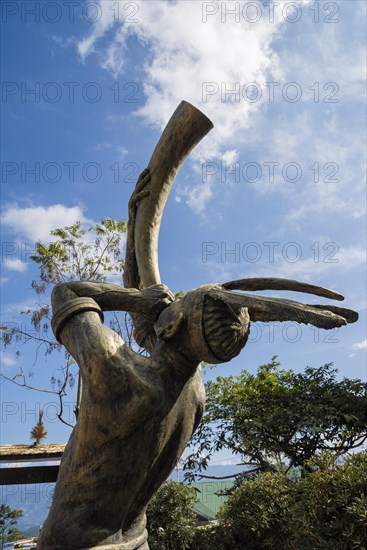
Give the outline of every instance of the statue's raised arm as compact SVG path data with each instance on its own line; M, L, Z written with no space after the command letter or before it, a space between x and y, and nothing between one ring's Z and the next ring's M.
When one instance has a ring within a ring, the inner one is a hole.
M161 281L158 264L158 237L162 214L169 191L179 167L190 151L213 126L209 119L190 104L182 102L174 113L158 143L146 170L140 176L130 201L124 288L114 285L90 282L68 283L55 286L52 297L53 317L52 324L55 335L78 362L83 382L79 417L63 455L50 512L41 532L37 548L41 550L98 550L149 550L144 513L151 497L173 470L202 416L205 398L200 365L201 360L216 364L227 362L238 355L247 342L251 321L294 321L328 329L356 321L358 316L352 310L328 305L307 305L292 300L262 297L242 293L242 291L283 290L308 293L330 299L343 300L339 293L313 285L282 279L245 279L200 287L177 299ZM103 311L122 310L131 313L137 342L149 352L148 358L127 348L121 337L103 324Z

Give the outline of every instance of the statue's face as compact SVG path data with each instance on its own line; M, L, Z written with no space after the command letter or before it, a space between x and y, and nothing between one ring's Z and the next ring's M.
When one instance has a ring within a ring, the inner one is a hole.
M183 298L179 299L174 302L162 312L154 326L158 338L162 340L178 340L186 345L194 359L216 364L230 361L234 357L238 355L247 342L249 333L250 321L247 309L236 302L231 293L213 285L207 285L191 291Z
M154 329L158 338L162 340L169 340L175 337L178 337L181 331L185 315L185 304L184 299L178 299L173 302L165 309L162 312L159 316L157 321L154 325Z

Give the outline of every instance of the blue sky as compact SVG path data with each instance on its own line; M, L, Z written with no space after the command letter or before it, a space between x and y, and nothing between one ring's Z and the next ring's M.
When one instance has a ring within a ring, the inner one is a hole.
M365 289L366 209L365 148L366 142L365 59L366 3L360 0L331 2L209 2L179 1L129 2L104 0L97 2L2 2L2 109L3 131L2 158L2 324L30 322L18 312L33 307L37 299L29 284L38 274L28 257L38 239L49 243L49 230L75 222L127 216L127 203L137 176L145 167L166 122L182 98L191 102L211 118L215 127L185 163L177 177L163 216L159 252L161 279L175 292L194 288L202 284L254 276L273 276L293 278L336 289L346 296L345 305L360 311L360 321L335 332L317 331L309 327L254 325L248 345L236 360L210 371L209 376L236 374L242 367L252 371L276 354L285 368L301 369L333 362L342 376L366 379L366 304ZM70 430L54 421L56 404L51 396L32 392L5 383L1 385L2 411L2 443L27 443L39 406L47 408L48 442L64 442ZM2 367L9 377L21 368L34 371L33 383L47 388L62 358L39 356L35 364L35 350L23 345L19 359L13 346L2 352ZM306 296L304 302L318 302Z

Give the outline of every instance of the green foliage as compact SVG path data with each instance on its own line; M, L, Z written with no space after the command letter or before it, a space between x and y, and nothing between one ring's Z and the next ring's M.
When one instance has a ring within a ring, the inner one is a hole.
M11 542L16 541L21 539L26 538L25 534L16 527L12 528L11 528L8 533L4 538L4 542Z
M307 475L294 487L292 512L293 524L292 528L294 545L305 550L328 549L340 550L365 549L367 545L367 453L359 453L348 457L341 465L330 464L330 460L326 460L321 466L312 459L309 463L312 472Z
M58 239L48 244L37 242L36 247L36 254L29 257L40 267L40 279L32 281L31 285L38 296L45 294L51 285L72 280L80 281L89 280L104 282L109 275L122 275L124 264L121 255L121 243L126 230L126 220L117 221L111 218L107 218L98 223L83 229L79 221L71 226L52 230L50 234ZM50 305L37 303L36 308L21 312L30 317L31 323L34 332L24 333L16 327L10 330L2 326L1 335L4 346L19 342L35 341L45 345L46 354L53 352L59 346L50 332L51 309Z
M194 537L190 546L190 550L234 550L236 547L230 530L226 524L218 523L214 524L208 524L197 528Z
M120 248L122 237L127 231L125 220L117 221L111 218L107 218L98 223L82 229L80 221L69 227L60 228L51 231L51 235L59 238L48 245L40 242L36 243L36 254L29 257L40 266L40 283L34 282L34 288L39 293L43 293L50 283L54 284L71 280L105 281L108 273L118 274L123 271L124 264Z
M230 495L223 512L223 517L231 522L229 529L235 548L241 548L241 544L250 550L261 548L268 549L279 548L285 548L289 535L289 516L291 505L291 493L290 486L293 482L289 481L283 473L268 473L244 482Z
M220 377L206 384L207 399L205 416L201 425L193 437L192 442L196 449L186 460L187 477L192 479L195 471L205 469L211 456L218 450L227 449L241 456L242 464L250 468L243 474L248 475L258 472L275 472L294 473L295 469L304 474L308 467L307 462L323 450L332 450L335 458L363 444L367 437L367 384L360 381L345 378L338 382L336 378L337 371L327 364L319 368L306 368L304 373L281 370L275 356L270 363L259 367L255 376L243 370L238 376Z
M170 481L166 481L160 488L151 500L147 510L147 527L149 535L149 545L152 550L183 550L189 547L189 544L194 534L196 516L192 509L196 500L196 491L188 486L180 482Z
M23 516L23 510L17 509L12 509L5 504L0 504L0 536L1 542L10 542L24 535L15 527L17 523L19 518Z
M367 547L367 454L363 453L347 456L348 451L359 448L367 440L367 384L359 380L345 379L338 381L332 365L328 364L316 369L308 368L302 373L282 370L274 357L270 364L260 366L255 376L243 370L238 376L220 377L214 382L207 382L207 406L204 421L191 442L198 447L187 460L186 466L192 474L196 469L205 468L212 454L221 449L227 449L241 456L243 465L250 467L237 477L236 486L218 516L223 523L198 530L192 546L193 550L205 550L211 548L218 550L257 550L261 548L289 550L344 550L363 549Z
M218 550L253 550L278 548L284 550L364 550L367 546L367 453L360 453L346 457L342 464L335 464L334 457L328 451L308 462L308 470L304 477L291 480L282 473L265 473L243 481L228 498L221 513L222 524L201 529L196 533L192 550L208 550L214 548Z
M40 277L32 281L31 285L37 296L34 308L20 312L28 318L23 325L30 326L30 329L23 329L22 325L15 325L0 327L0 337L4 348L11 345L19 347L16 353L20 364L21 360L20 349L23 344L34 344L35 364L39 359L39 353L42 348L46 356L58 352L65 354L57 374L51 378L51 390L35 387L29 380L33 375L32 370L26 374L21 365L13 376L0 375L5 379L23 387L57 395L60 402L59 419L71 426L63 417L63 408L62 399L67 395L67 391L74 387L78 373L75 363L69 354L57 343L51 330L51 309L49 302L48 290L55 284L72 280L80 281L87 280L103 282L110 276L122 276L124 262L121 256L123 239L127 229L125 220L117 221L111 218L107 218L98 223L84 227L78 222L70 226L51 231L52 241L48 244L37 242L36 253L29 257L40 267ZM110 316L110 327L126 338L131 345L131 326L126 316L117 313Z

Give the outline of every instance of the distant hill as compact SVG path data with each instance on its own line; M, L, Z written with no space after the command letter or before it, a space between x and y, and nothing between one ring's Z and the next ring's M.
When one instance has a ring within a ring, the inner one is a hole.
M213 466L210 466L204 471L201 473L206 476L213 476L217 478L225 477L237 474L245 470L247 468L243 466L229 465L217 465ZM183 481L184 477L184 473L181 469L179 470L174 470L170 476L170 479ZM203 478L202 480L197 477L196 481L210 481L210 479Z
M26 537L33 537L38 536L39 532L39 525L35 525L26 529L22 529L22 531Z
M53 491L55 483L47 483L45 484L35 484L23 485L1 486L1 503L4 503L12 508L18 509L22 509L24 513L23 517L19 519L17 527L27 535L34 536L38 534L39 528L45 520L51 505Z

